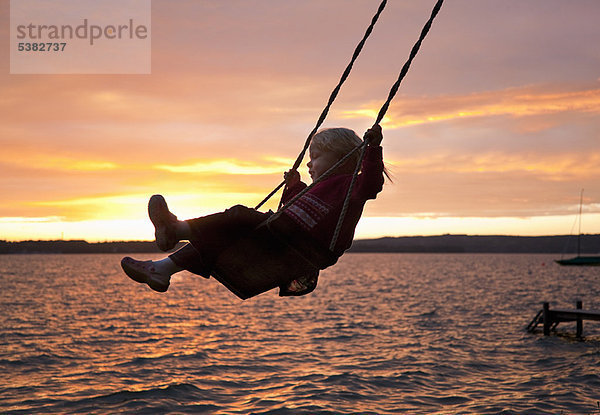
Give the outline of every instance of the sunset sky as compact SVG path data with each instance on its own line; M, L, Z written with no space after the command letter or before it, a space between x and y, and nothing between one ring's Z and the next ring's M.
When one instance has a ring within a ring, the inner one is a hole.
M10 75L9 60L9 0L0 0L1 69L0 74L0 239L152 240L154 231L146 216L147 199L156 192L164 195L179 219L217 212L237 203L253 206L280 182L284 171L293 163L379 4L379 0L173 0L152 0L152 63L150 75ZM584 191L583 232L600 234L600 2L596 0L447 0L383 123L385 159L393 179L376 200L369 203L357 231L357 237L451 234L551 235L578 232L573 228L582 187ZM434 0L390 0L388 5L324 125L353 127L360 135L370 127L433 6ZM306 178L305 160L301 174Z

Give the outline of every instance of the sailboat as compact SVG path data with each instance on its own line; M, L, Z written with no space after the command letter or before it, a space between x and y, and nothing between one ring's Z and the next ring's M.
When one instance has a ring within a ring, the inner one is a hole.
M555 262L561 265L568 266L600 266L600 256L580 256L581 246L581 228L582 210L583 192L582 188L580 197L579 218L579 232L577 242L577 256L572 258L566 259L555 260Z

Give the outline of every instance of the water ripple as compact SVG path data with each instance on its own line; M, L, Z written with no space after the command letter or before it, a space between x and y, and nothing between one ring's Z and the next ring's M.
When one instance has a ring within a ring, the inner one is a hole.
M474 413L483 414L599 414L600 386L600 324L584 323L585 341L576 340L572 323L561 324L555 337L524 333L524 328L546 299L565 309L581 298L586 309L600 309L600 287L595 270L568 270L551 265L551 257L530 255L425 255L359 254L344 256L334 268L324 271L316 291L307 297L281 299L273 292L242 303L214 280L205 280L185 273L175 278L168 293L160 295L129 281L117 268L105 265L119 262L119 255L38 255L0 256L0 282L4 288L0 303L0 370L10 376L0 378L0 412L10 414L48 413L73 414L89 413L324 414Z

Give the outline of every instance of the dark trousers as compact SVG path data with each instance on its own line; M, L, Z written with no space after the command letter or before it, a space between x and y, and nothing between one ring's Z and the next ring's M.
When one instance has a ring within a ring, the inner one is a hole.
M214 265L219 255L242 237L247 235L274 213L270 212L263 213L241 205L236 205L222 212L194 219L187 220L192 232L190 242L168 257L177 265L193 273L209 278Z

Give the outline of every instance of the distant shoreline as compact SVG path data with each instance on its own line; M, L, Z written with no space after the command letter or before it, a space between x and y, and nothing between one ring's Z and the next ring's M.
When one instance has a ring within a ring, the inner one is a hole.
M512 236L444 235L434 236L389 237L374 239L356 239L348 252L393 253L532 253L567 254L576 252L577 236L562 235L550 236ZM133 241L89 242L82 240L65 240L23 241L12 242L0 240L0 254L66 253L160 253L154 242L150 241ZM600 234L581 235L581 254L600 254Z

